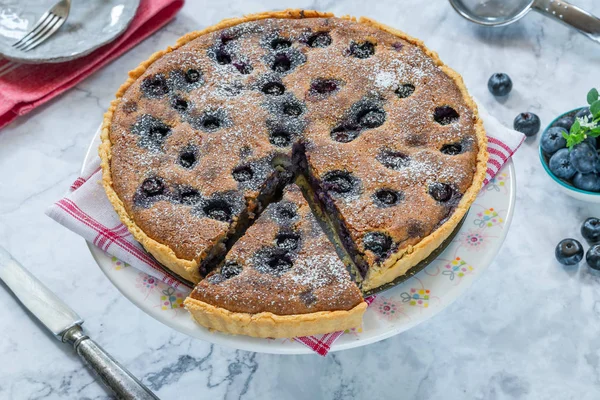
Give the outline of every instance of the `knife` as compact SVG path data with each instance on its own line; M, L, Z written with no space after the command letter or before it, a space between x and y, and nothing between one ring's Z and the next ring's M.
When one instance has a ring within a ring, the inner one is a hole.
M4 248L0 245L0 277L24 306L61 342L71 344L77 353L98 375L104 384L116 394L117 398L126 400L141 399L159 399L154 394L83 332L82 328L83 320L75 312L12 257Z

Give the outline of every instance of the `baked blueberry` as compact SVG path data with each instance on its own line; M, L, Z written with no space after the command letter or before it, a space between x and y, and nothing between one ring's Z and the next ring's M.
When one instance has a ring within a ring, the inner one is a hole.
M375 128L381 126L385 122L386 118L386 112L382 109L367 109L360 112L357 117L359 125L367 129Z
M147 97L152 98L157 98L161 97L165 95L169 92L169 88L165 76L161 74L156 74L158 75L151 76L144 79L141 84L141 90L143 94Z
M243 166L240 166L234 169L232 173L233 178L238 182L247 182L253 179L254 173L251 167L247 165Z
M253 71L253 67L249 64L245 62L240 61L236 61L232 63L237 70L242 74L246 75L251 73Z
M600 176L595 172L585 174L578 172L574 175L573 181L573 185L578 188L584 190L595 192L600 192Z
M276 38L271 41L271 48L274 50L282 50L291 47L292 43L290 40L282 38Z
M228 222L231 220L232 212L232 207L223 199L211 199L206 202L202 209L205 215L209 218L214 219L218 221L224 222Z
M400 98L406 98L413 94L415 90L415 86L411 84L407 83L406 84L402 84L395 90L395 94Z
M574 239L568 238L569 239L564 239L557 244L555 251L555 256L558 261L559 262L564 265L574 265L578 263L582 260L584 252L582 246L580 242Z
M189 118L189 122L193 128L205 131L206 132L214 132L222 128L230 125L230 123L225 112L220 109L205 112L199 116L193 116Z
M208 116L203 120L202 124L203 128L207 131L213 131L219 129L221 125L221 121L215 116Z
M199 203L202 199L202 197L198 191L192 188L186 187L182 187L178 189L177 200L181 203L187 205L194 205Z
M553 124L553 128L554 127L564 128L567 132L569 132L574 122L575 118L574 116L564 116L560 118Z
M313 291L312 290L308 290L299 294L300 299L305 305L310 307L311 306L317 302L317 298Z
M592 217L591 218L587 218L584 222L581 227L581 233L584 238L590 243L596 243L600 242L600 219Z
M281 274L287 271L292 268L293 264L289 256L285 255L275 254L268 260L267 264L274 273Z
M388 168L395 170L399 170L405 167L409 164L410 160L408 155L402 152L386 149L381 151L377 156L377 160L383 165Z
M262 91L264 93L268 95L278 96L283 94L285 92L285 88L284 85L278 82L268 82L263 86Z
M284 53L278 53L277 55L276 53L272 66L271 64L271 69L276 72L281 73L289 71L291 68L292 63L288 55Z
M589 248L586 254L586 261L589 267L595 270L600 271L600 245L596 244Z
M291 144L293 135L289 132L282 130L274 130L270 135L269 139L271 144L278 147L286 147L290 145Z
M276 236L275 243L277 247L283 249L291 251L295 250L298 248L300 237L298 234L291 232L287 232L283 233L280 233Z
M185 80L189 83L194 83L199 82L201 78L201 74L198 70L194 69L188 69L185 74Z
M288 115L286 116L296 117L300 116L303 112L303 111L302 107L298 104L294 103L284 103L282 109L283 114Z
M141 186L142 192L148 197L152 197L160 195L165 192L165 186L161 178L156 177L152 177L144 180Z
M216 60L218 64L223 65L231 64L232 60L230 55L228 54L224 48L220 48L215 51L215 60Z
M558 126L554 126L546 130L542 135L540 142L540 146L544 152L549 155L553 154L559 150L566 147L566 140L563 135L569 133L562 127Z
M192 68L192 69L183 70L177 69L170 72L168 78L167 82L169 86L170 91L174 92L179 90L187 92L191 91L191 90L200 86L204 83L203 76L201 70Z
M155 150L159 149L171 132L171 128L160 120L148 114L144 114L138 118L136 122L132 127L132 132L140 137L139 145L143 147Z
M456 110L448 105L444 105L435 108L433 116L434 120L441 125L447 125L452 123L458 120L460 116Z
M436 201L441 202L448 202L452 198L454 191L452 187L448 184L439 182L435 182L430 184L428 188L428 192Z
M359 126L351 124L342 124L335 128L331 132L331 138L335 141L343 143L347 143L352 141L360 135L361 129Z
M171 104L174 109L180 112L184 112L188 109L189 105L188 101L179 96L174 96L171 101Z
M324 95L329 94L339 89L339 82L334 79L323 79L319 78L312 81L311 84L310 93L314 95Z
M457 155L461 153L463 149L461 144L459 143L454 143L450 144L444 144L440 150L443 154L450 155Z
M585 174L589 173L595 170L596 164L598 160L598 154L595 148L594 148L585 142L578 144L574 146L570 152L570 157L571 165L579 172Z
M514 129L524 134L528 137L533 136L537 134L541 126L541 122L539 118L536 114L529 112L521 113L515 117L513 124Z
M361 59L365 59L371 57L375 52L375 46L371 41L366 41L361 43L353 42L350 44L349 53L352 56Z
M374 194L373 198L376 204L382 207L388 207L393 206L399 203L403 198L403 194L394 190L388 189L381 189Z
M363 238L363 244L365 249L371 251L380 258L386 257L391 249L393 244L392 239L386 234L382 232L370 232L365 234Z
M271 248L264 248L258 251L253 257L254 261L253 262L256 270L262 273L266 273L280 275L288 271L293 267L293 263L291 255L287 250L275 247Z
M512 81L508 75L504 73L495 73L489 78L488 83L488 88L491 93L495 96L505 96L509 94L513 87Z
M549 162L549 167L552 173L557 177L563 179L570 179L574 176L577 171L573 166L570 159L569 149L563 148L553 154Z
M322 180L324 189L329 192L339 195L345 195L353 193L357 191L359 183L357 179L350 173L346 171L338 170L328 172L324 175Z
M229 279L240 274L242 271L242 265L241 267L238 263L231 261L226 261L226 262L221 269L220 273L225 279Z
M178 163L183 167L188 169L193 167L196 163L197 158L195 150L191 148L187 148L181 152L178 158Z
M309 37L309 38L307 42L309 46L314 48L319 47L323 48L329 46L332 42L331 36L330 36L328 32L318 32Z
M285 224L289 222L297 217L296 206L291 203L284 203L286 202L277 204L275 209L274 216L278 223Z

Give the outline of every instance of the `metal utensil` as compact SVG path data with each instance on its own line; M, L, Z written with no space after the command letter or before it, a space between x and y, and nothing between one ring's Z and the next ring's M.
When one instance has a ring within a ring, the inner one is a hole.
M31 50L43 43L53 35L64 24L68 17L71 5L71 0L61 0L42 15L36 24L19 40L11 46L26 52ZM8 61L0 67L0 77L8 73L17 68L20 64Z
M12 257L4 248L0 245L0 279L5 282L19 300L59 341L71 344L81 358L85 360L91 368L97 372L103 383L113 391L119 399L134 400L154 400L159 399L154 394L83 332L81 325L83 321L76 313Z
M576 6L561 0L448 0L454 9L462 16L472 22L487 26L502 26L510 24L522 18L532 9L550 18L568 25L596 42L600 43L600 19Z
M23 51L29 51L38 46L54 34L64 23L68 17L71 5L71 0L61 0L42 15L42 16L38 21L26 35L11 46Z

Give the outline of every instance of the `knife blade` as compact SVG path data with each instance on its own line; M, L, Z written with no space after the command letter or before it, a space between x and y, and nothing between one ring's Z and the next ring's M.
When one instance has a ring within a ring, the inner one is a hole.
M62 335L71 327L84 323L80 316L68 306L28 271L19 264L4 248L0 246L0 279L2 279L20 301L56 338L62 341Z
M133 400L159 400L152 392L97 344L84 333L81 327L83 320L65 303L13 258L4 248L0 245L0 277L24 306L60 341L71 344L78 354L98 375L103 383L116 394L118 399Z

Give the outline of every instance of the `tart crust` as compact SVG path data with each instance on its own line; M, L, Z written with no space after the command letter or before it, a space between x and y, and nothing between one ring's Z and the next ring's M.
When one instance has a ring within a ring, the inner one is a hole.
M238 18L226 19L215 25L203 30L189 33L180 38L174 46L155 53L135 69L129 72L129 79L120 87L103 119L99 152L103 174L102 182L109 200L123 222L137 241L164 266L186 280L197 283L200 279L199 261L179 258L171 248L153 239L140 228L126 210L125 205L114 190L111 168L111 149L110 130L114 112L127 89L145 72L150 65L168 53L203 35L247 22L271 18L290 19L335 17L332 13L295 9L289 9L283 11L258 13ZM478 144L477 164L472 183L449 218L434 231L415 245L406 247L393 254L382 264L370 269L362 283L362 289L368 291L390 282L402 275L425 258L440 245L455 229L476 197L484 181L488 156L486 134L476 105L468 93L461 76L442 62L436 53L426 48L423 42L400 31L363 17L358 19L348 16L342 18L370 26L392 34L418 47L433 60L436 65L455 82L461 93L467 106L473 111L473 122ZM363 302L349 311L331 311L282 316L266 312L256 314L236 313L188 297L185 302L187 308L198 323L209 328L233 334L241 334L258 337L289 337L331 332L359 326L367 305Z
M305 314L287 315L278 315L268 312L263 312L255 314L232 312L223 308L214 306L188 296L184 303L187 309L197 323L210 329L231 334L238 334L263 338L282 338L322 334L359 327L362 322L362 317L367 307L367 303L363 301L349 311L324 311Z

